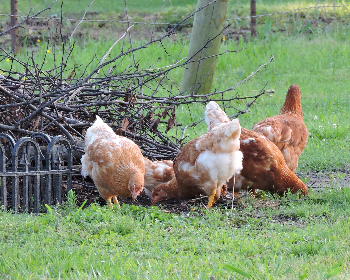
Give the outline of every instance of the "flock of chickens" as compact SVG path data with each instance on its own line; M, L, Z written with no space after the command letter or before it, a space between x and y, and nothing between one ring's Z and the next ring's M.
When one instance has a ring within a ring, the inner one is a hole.
M241 127L238 119L230 120L216 102L211 101L207 104L205 112L205 120L208 126L208 131L203 135L188 142L179 152L174 160L154 161L144 158L139 148L132 140L115 134L112 129L97 116L95 122L87 131L85 138L85 153L82 158L82 176L91 176L103 199L112 207L112 201L119 206L117 196L135 198L143 191L151 199L153 205L160 201L173 198L189 199L201 194L208 196L207 208L211 207L223 192L229 191L250 190L254 191L258 189L282 194L289 190L293 193L308 194L308 188L295 174L299 158L308 140L308 131L303 120L300 88L296 85L291 85L288 90L286 98L279 115L267 118L259 122L250 130Z

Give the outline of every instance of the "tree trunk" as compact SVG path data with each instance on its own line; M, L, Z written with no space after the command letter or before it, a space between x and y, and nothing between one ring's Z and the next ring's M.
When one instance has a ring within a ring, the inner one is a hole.
M217 55L219 51L221 40L221 36L220 32L222 31L227 10L228 4L228 0L218 0L195 14L187 58L192 61L201 59L210 56ZM205 59L187 64L184 71L181 87L181 92L188 94L207 94L211 92L217 57L216 56L211 58ZM201 8L211 2L213 0L198 0L197 9Z

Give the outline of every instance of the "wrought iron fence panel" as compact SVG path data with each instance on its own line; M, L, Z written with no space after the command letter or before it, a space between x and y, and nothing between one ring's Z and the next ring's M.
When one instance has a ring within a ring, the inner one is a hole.
M0 133L0 176L1 180L0 197L2 207L6 210L10 209L16 212L21 211L39 213L43 208L43 204L53 205L58 203L62 205L63 187L63 179L65 179L67 193L72 187L72 176L73 172L72 153L72 148L70 143L64 136L56 136L52 139L44 133L36 133L29 137L22 137L16 143L10 135ZM10 160L6 155L10 149L11 155ZM40 140L43 143L44 147L39 145ZM43 151L46 145L46 151L43 155ZM12 182L10 187L8 182Z

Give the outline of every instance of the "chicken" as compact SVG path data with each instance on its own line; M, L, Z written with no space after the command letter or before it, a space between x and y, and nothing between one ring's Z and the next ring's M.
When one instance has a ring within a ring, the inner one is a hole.
M119 206L117 196L126 197L131 197L135 200L138 194L142 191L144 184L145 164L144 159L138 146L131 139L116 135L113 131L100 117L96 116L96 120L92 126L87 130L85 138L85 153L81 159L82 165L81 173L85 178L88 174L92 178L102 197L108 204L111 208L111 199L113 198L114 203Z
M259 122L253 126L252 130L257 132L265 136L275 144L281 151L284 157L284 159L289 168L294 172L296 171L298 164L298 160L308 140L308 131L303 119L303 115L301 103L301 93L298 85L291 85L288 90L285 101L279 115L267 118Z
M144 186L144 191L147 196L151 198L151 195L154 188L158 185L162 183L170 181L175 175L173 168L173 161L169 160L156 161L152 161L146 158L144 158L145 165Z
M240 125L238 120L235 119L227 123L220 124L205 134L187 143L179 152L174 161L174 166L175 178L168 182L160 185L155 188L152 193L152 203L154 204L159 201L169 198L179 198L183 199L192 198L200 194L209 196L207 208L210 208L220 196L222 186L235 174L239 173L242 168L242 154L239 150Z
M180 191L178 187L176 177L175 177L170 180L170 181L162 183L157 186L153 189L151 198L152 204L153 205L154 205L158 202L172 198L178 198L185 199L192 198L196 196L201 194L201 191L197 188L186 188L182 189L185 191L181 192Z
M243 154L243 168L240 173L236 177L235 187L233 181L234 180L230 180L228 187L235 190L244 189L258 189L265 190L276 193L282 194L289 190L293 193L297 193L299 191L303 194L308 194L308 190L306 186L288 167L285 162L282 154L275 144L259 133L242 128L240 138L240 149ZM230 120L215 101L210 101L206 108L206 120L209 131L222 123L228 123Z
M236 190L243 189L259 189L268 191L282 195L289 190L293 193L300 191L301 194L308 194L308 190L306 186L288 167L280 150L269 140L264 136L256 132L242 128L240 140L241 150L243 154L243 169L236 179L235 186ZM228 184L229 188L233 186Z

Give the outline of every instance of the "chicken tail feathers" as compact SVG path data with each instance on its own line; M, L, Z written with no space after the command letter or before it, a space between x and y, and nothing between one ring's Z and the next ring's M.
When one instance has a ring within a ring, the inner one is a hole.
M88 156L86 154L82 156L81 161L82 164L81 169L81 173L83 177L90 176L91 176L92 167L92 163Z
M243 153L241 151L237 151L234 153L233 160L233 165L235 172L235 174L240 174L240 173L243 168Z

